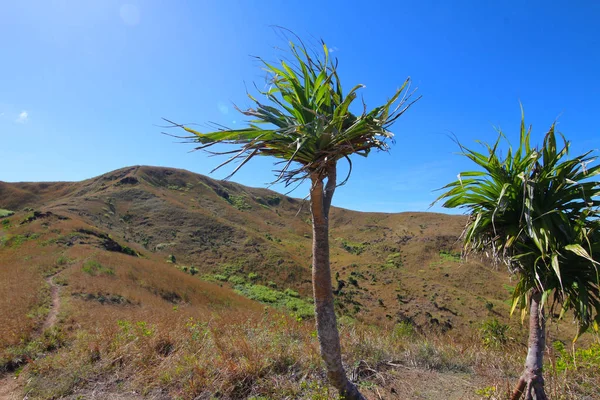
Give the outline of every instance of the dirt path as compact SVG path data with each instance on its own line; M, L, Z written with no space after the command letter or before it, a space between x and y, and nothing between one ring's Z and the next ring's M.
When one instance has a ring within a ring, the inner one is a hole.
M46 278L46 282L50 285L51 295L51 306L48 314L45 320L41 329L41 333L45 330L50 328L56 324L60 307L60 287L54 283L53 278L58 274L54 274Z
M51 303L49 312L45 319L39 332L39 334L43 333L46 329L53 327L56 323L58 319L58 315L60 308L60 286L54 283L53 279L58 274L54 274L46 278L45 280L50 287ZM20 400L24 398L19 393L19 384L18 380L14 378L13 374L10 373L4 376L0 376L0 400Z
M0 400L20 400L23 398L18 395L18 384L16 379L11 375L0 378Z

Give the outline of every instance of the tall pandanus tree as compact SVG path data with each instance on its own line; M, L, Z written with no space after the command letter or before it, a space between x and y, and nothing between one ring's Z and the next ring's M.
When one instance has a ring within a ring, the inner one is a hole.
M337 161L346 160L352 170L351 156L355 154L366 157L373 149L387 151L394 136L388 129L417 99L411 100L408 78L386 103L368 111L363 102L361 114L351 110L358 92L364 85L357 85L347 92L343 91L337 68L337 59L332 59L326 45L322 41L322 52L311 52L301 43L297 45L290 41L290 61L280 60L276 65L259 58L268 76L269 89L259 92L261 99L248 95L255 106L239 112L250 118L247 127L240 129L220 128L213 132L202 133L183 125L173 124L191 135L181 137L197 144L196 150L206 150L213 154L229 155L228 159L214 169L218 169L235 161L239 162L228 178L257 156L271 156L279 159L275 182L282 182L287 186L309 181L313 232L312 258L312 277L317 333L330 384L334 386L345 399L363 399L355 385L349 381L343 368L339 336L334 308L329 256L329 212L336 187L346 183L350 172L340 184L337 179ZM228 145L234 149L229 151L212 151L211 146L218 144Z
M600 165L591 166L595 159L590 152L568 159L569 144L563 137L564 145L558 149L554 123L545 136L541 148L532 148L530 144L531 128L527 129L522 115L519 146L515 151L509 145L505 158L501 157L499 146L504 136L500 130L498 140L491 146L486 144L484 153L473 151L459 144L462 154L478 166L478 170L459 173L457 180L443 187L445 191L436 201L444 200L443 207L465 209L469 217L463 235L465 252L482 251L492 255L494 259L505 263L518 280L513 296L511 315L519 306L523 320L529 311L529 341L525 367L512 395L511 399L547 399L542 371L545 346L547 315L553 315L556 307L560 309L559 318L563 317L571 309L580 329L574 340L591 327L597 331L600 320L600 292L599 279L600 257L599 207L600 183L596 178L600 173Z

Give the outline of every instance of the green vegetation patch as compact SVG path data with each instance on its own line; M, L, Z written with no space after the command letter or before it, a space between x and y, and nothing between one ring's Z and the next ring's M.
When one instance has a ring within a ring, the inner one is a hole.
M279 308L283 308L291 312L293 316L299 319L305 319L312 318L314 314L314 306L312 302L301 298L298 293L290 289L284 291L280 291L263 285L246 284L235 286L235 291L240 294L251 299Z
M359 255L366 249L367 245L366 243L362 243L352 242L348 240L342 238L341 243L341 247L348 252L352 254Z
M107 275L115 275L114 269L110 267L106 267L101 265L98 261L93 260L89 260L84 263L82 267L82 271L92 276Z
M26 233L28 234L12 235L7 235L1 238L0 239L0 247L14 248L18 247L27 241L34 240L42 236L38 233Z
M48 352L53 351L63 346L67 342L67 337L59 327L53 327L46 330L34 340L15 346L5 349L0 355L0 371L5 371L15 369L24 364L29 360L34 360L38 358L46 356Z
M574 370L587 369L596 374L600 374L600 343L595 343L590 346L591 347L578 349L573 352L567 351L564 344L559 341L554 341L552 345L556 354L555 367L557 372L562 373L568 370ZM552 365L548 365L548 369L550 369ZM544 366L544 370L546 370L546 366Z
M230 276L228 279L228 281L234 285L243 285L246 283L246 279L242 278L244 277L237 276L233 275L235 276Z
M232 206L241 211L249 210L253 208L251 206L247 201L247 200L246 196L242 195L229 195L227 199L227 200Z
M72 296L76 298L79 298L85 301L94 301L99 303L103 305L130 305L134 304L132 301L122 296L122 295L99 292L97 293L73 293Z
M177 265L176 268L183 272L187 273L193 276L197 275L200 271L194 266L189 266Z
M392 253L387 256L386 261L384 265L385 268L398 268L403 266L403 258L402 253L398 252L396 253Z
M408 321L403 321L396 324L393 328L392 332L392 336L394 340L399 340L409 338L415 338L417 333L413 324Z
M441 259L444 261L455 262L460 262L461 258L461 254L457 252L448 251L444 250L441 250L439 254Z
M0 209L0 218L3 218L8 217L14 215L14 212L9 210L4 209Z
M271 195L269 196L256 198L255 200L260 204L268 208L270 206L276 206L280 204L282 199L280 196L276 195Z
M499 347L506 344L508 342L509 338L507 334L509 330L509 326L500 322L495 318L484 321L480 329L480 333L483 344L487 347Z

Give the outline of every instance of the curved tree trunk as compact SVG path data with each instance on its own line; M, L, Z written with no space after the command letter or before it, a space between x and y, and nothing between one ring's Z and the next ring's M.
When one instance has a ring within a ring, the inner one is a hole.
M525 394L525 400L548 400L544 388L544 380L542 375L543 361L543 356L545 348L545 316L544 311L540 309L540 305L542 294L539 290L534 289L530 299L529 339L528 348L528 352L525 364L525 369L512 395L511 400L518 400Z
M348 380L342 364L339 334L334 309L334 301L331 278L329 256L329 237L328 215L332 197L335 189L336 175L335 165L329 167L327 184L324 188L323 177L317 175L311 176L312 185L310 192L310 199L313 224L313 245L312 249L313 255L312 278L317 332L320 345L321 355L325 363L330 384L336 388L345 400L365 400L353 383Z

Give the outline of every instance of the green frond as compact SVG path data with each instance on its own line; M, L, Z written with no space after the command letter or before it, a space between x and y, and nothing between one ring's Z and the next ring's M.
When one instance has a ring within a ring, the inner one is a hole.
M332 60L326 45L322 42L322 54L320 58L311 57L307 49L290 42L291 61L280 61L278 65L259 58L270 79L271 87L266 91L259 93L267 99L263 103L248 93L255 106L239 112L252 118L248 127L241 129L231 129L221 128L212 132L200 132L185 126L173 124L191 134L187 139L200 145L195 149L204 150L216 144L232 145L237 151L216 154L234 154L228 160L219 165L218 169L238 159L243 163L233 171L231 176L254 157L266 155L275 157L285 161L276 179L288 185L316 173L321 174L329 164L355 154L366 156L374 149L386 151L393 136L389 129L393 122L417 100L411 100L410 79L406 80L386 103L356 116L351 110L352 105L363 85L357 85L344 95L337 71L337 60Z
M590 165L597 159L590 152L568 159L569 142L561 134L563 145L559 149L556 139L556 127L553 123L545 136L540 150L531 146L531 127L527 128L522 114L519 145L514 152L510 146L505 159L499 157L499 145L505 137L501 130L496 141L491 145L483 144L487 154L468 149L459 144L462 155L472 161L479 170L459 173L458 180L447 184L435 202L442 201L443 207L464 209L469 215L464 237L466 251L480 251L491 250L496 260L505 262L520 277L514 293L511 314L517 308L527 313L527 299L533 288L543 292L543 305L547 306L551 293L555 303L561 304L563 316L566 310L573 310L582 332L600 321L600 232L600 183L597 178L600 173L600 165Z

